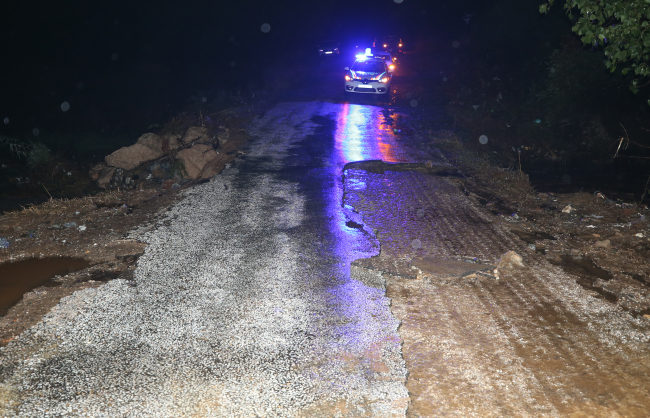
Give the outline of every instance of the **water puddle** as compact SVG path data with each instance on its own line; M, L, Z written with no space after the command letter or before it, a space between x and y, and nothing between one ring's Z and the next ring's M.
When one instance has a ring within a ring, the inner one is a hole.
M4 263L0 264L0 316L4 316L9 308L21 300L24 293L28 292L33 289L48 283L53 278L58 275L63 275L86 268L90 265L90 262L79 258L63 257L48 257L50 258L32 259L9 263Z
M584 288L596 292L603 298L611 302L616 302L618 299L616 295L600 287L594 286L595 280L600 279L608 281L614 277L609 272L599 267L591 260L587 258L583 258L573 257L569 255L562 255L560 261L555 262L551 260L552 263L561 267L564 271L577 277L576 282Z

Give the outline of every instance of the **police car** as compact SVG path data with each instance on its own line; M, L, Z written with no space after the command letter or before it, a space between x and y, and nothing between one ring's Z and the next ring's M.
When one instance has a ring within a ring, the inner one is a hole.
M375 57L368 48L364 54L357 55L355 61L351 67L345 67L346 72L345 77L345 92L355 93L376 94L388 94L390 91L390 87L393 75L394 68L389 68L393 64L386 60L381 56Z

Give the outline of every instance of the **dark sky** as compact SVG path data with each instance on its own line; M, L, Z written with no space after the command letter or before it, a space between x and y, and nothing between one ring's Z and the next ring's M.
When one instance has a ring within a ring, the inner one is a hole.
M193 0L171 1L35 1L3 1L0 7L0 38L2 42L0 76L0 120L9 117L10 124L0 124L0 134L21 135L37 126L42 130L131 129L133 114L140 114L142 121L160 119L162 109L169 109L170 114L185 104L178 102L198 90L227 89L245 85L263 77L265 67L272 66L283 60L300 59L301 54L308 54L319 40L336 38L343 42L356 38L369 38L385 33L396 33L413 39L426 36L450 36L463 29L462 17L467 13L477 13L495 1L483 0L438 1L426 0L404 0L400 3L390 0L245 0L223 1ZM60 107L65 100L70 104L70 110L63 116ZM271 30L264 34L260 27L266 22Z

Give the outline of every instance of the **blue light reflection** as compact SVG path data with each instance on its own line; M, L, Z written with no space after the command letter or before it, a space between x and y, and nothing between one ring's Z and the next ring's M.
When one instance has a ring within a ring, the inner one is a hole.
M394 155L396 138L391 126L383 123L383 117L381 107L345 103L337 114L336 125L336 130L334 134L335 146L339 159L344 164L348 162L367 160L382 160L386 162L399 162L400 160Z

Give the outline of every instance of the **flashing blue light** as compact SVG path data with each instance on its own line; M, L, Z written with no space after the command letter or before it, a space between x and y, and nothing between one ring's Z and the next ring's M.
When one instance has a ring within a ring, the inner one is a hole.
M357 54L356 57L357 60L365 60L367 58L365 54Z

